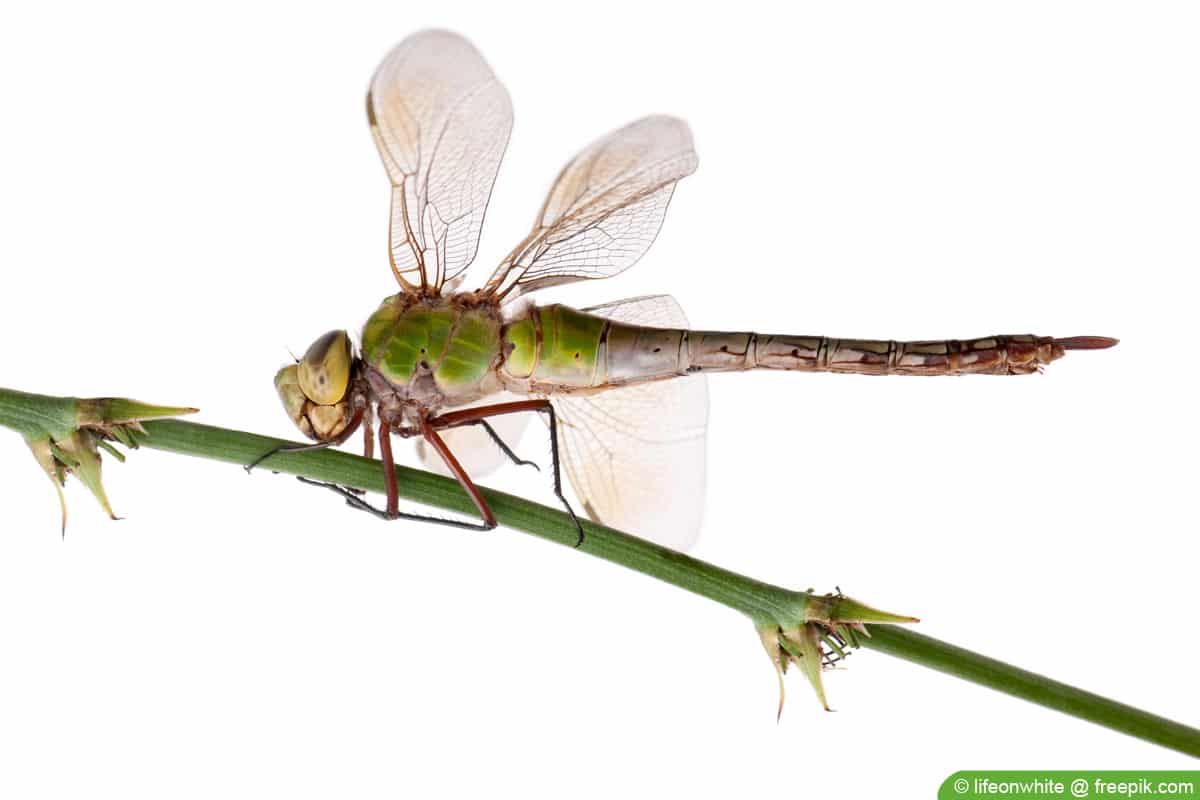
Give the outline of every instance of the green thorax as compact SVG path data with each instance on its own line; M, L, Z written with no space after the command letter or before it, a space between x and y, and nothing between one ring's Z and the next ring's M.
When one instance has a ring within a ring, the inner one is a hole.
M390 382L398 387L408 387L418 375L431 374L439 391L450 398L468 395L476 391L499 362L501 350L500 321L494 310L485 306L472 305L454 297L442 299L434 303L410 300L401 294L386 299L365 324L362 336L362 356L366 363L376 369Z

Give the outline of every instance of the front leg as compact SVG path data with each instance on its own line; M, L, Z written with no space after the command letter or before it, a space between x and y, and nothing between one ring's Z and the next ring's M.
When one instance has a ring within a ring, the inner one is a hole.
M391 442L392 433L396 432L403 436L413 435L413 429L405 427L394 430L388 422L381 418L379 424L379 440L387 501L385 509L380 509L368 503L355 491L339 485L300 477L302 482L331 490L343 497L350 506L388 521L399 520L426 522L473 530L491 530L497 526L496 519L479 490L440 436L423 420L417 430L438 453L472 500L480 514L482 522L476 523L442 518L429 515L408 513L399 511L399 488Z
M260 464L276 454L312 451L338 446L346 442L364 421L367 412L360 408L354 414L344 430L333 439L305 445L282 444L273 448L243 467L248 474ZM369 437L370 424L367 420L367 429Z
M391 443L391 428L388 422L381 417L379 427L379 439L381 455L383 465L385 486L387 502L386 507L386 514L388 519L399 519L398 498L398 486L395 465Z
M373 425L374 415L369 407L364 413L362 424L364 436L364 442L363 449L365 458L370 459L374 459L374 434Z

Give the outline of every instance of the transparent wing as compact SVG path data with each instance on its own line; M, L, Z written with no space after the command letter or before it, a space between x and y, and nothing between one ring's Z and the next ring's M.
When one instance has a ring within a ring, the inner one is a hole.
M553 185L532 232L504 260L485 286L485 291L510 299L552 285L613 276L633 265L649 248L661 227L676 182L692 173L698 164L689 127L681 120L664 116L648 116L593 142L566 165Z
M511 98L472 44L454 33L432 30L411 35L391 50L374 74L367 98L368 122L392 184L390 245L392 268L403 287L437 292L446 281L464 271L475 256L485 211L512 126Z
M481 478L494 472L508 462L507 457L480 425L472 425L440 431L440 435L465 469L474 478ZM505 415L489 418L488 422L504 442L521 458L529 458L518 450L518 446L532 414L522 413ZM416 446L418 456L424 468L443 475L452 476L441 457L419 437ZM506 392L490 394L482 400L459 407L464 408L517 401L529 398ZM532 460L544 453L539 449Z
M704 376L694 375L611 389L587 396L551 396L559 418L561 451L570 480L590 517L602 523L682 551L695 544L701 523L706 469L707 388ZM687 327L687 319L673 298L663 295L631 299L592 308L586 311L628 323L660 327Z

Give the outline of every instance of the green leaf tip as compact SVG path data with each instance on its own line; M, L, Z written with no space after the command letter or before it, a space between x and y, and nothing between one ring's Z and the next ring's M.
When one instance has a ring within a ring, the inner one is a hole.
M198 409L187 407L171 407L148 404L125 398L93 398L78 400L77 420L80 426L101 427L116 425L136 425L141 422L197 413Z
M860 646L860 637L871 635L864 624L916 623L918 618L881 611L839 593L823 594L801 593L790 619L779 619L757 624L757 632L775 670L779 684L779 698L777 720L781 717L785 699L783 678L789 666L794 666L806 677L823 709L831 711L823 683L823 673L845 659L851 650Z
M830 608L829 617L832 622L862 624L866 623L885 624L907 624L920 622L918 618L911 616L894 614L876 609L839 593L831 597L827 596Z

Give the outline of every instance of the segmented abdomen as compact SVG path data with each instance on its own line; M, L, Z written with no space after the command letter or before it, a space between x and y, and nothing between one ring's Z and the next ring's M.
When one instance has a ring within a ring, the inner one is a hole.
M1062 356L1064 351L1053 338L1028 335L1003 335L964 340L910 341L843 339L819 337L770 336L750 334L746 343L749 357L757 368L884 375L1028 374ZM693 363L702 367L710 360L708 335L699 334L700 345L690 347Z
M909 341L875 340L654 328L623 324L561 306L532 309L528 318L510 324L505 333L510 357L503 368L509 377L530 382L542 390L591 388L625 384L699 372L763 369L885 375L1029 374L1074 349L1100 349L1117 343L1105 337L1052 338L1029 335L1002 335L964 340Z

